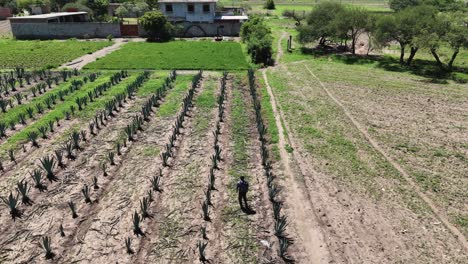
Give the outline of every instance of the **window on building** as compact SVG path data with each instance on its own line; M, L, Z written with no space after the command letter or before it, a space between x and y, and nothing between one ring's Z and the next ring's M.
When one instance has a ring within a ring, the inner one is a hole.
M189 13L193 13L194 11L194 5L192 4L188 4L187 6L187 10Z
M173 8L172 4L166 4L165 6L166 12L173 12Z
M203 12L210 12L210 5L208 4L204 4L203 7Z

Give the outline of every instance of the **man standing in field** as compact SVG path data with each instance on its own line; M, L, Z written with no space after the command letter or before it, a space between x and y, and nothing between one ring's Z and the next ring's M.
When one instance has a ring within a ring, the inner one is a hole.
M244 176L242 176L241 175L240 180L237 184L238 198L240 206L242 210L247 209L249 209L247 202L247 198L246 196L248 191L249 185L250 184L246 181ZM242 200L243 200L245 204L245 208L243 205Z

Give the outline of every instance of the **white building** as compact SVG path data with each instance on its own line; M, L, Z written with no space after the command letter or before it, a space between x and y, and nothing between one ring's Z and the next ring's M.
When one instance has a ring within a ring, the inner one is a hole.
M158 2L161 12L167 17L169 21L175 24L183 25L186 31L183 36L210 36L219 35L234 36L239 34L241 24L249 18L242 13L234 15L232 12L216 12L216 4L218 0L159 0Z

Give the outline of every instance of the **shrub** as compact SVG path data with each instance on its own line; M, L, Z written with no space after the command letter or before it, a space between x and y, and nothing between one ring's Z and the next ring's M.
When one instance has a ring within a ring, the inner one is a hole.
M275 9L275 5L274 0L267 0L264 5L264 8L269 10L273 10Z

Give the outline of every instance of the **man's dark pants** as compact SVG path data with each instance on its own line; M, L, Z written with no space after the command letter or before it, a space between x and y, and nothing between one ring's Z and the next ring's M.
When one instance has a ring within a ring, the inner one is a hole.
M239 192L238 195L239 203L241 208L249 208L248 207L246 194L248 193L246 192ZM242 200L244 201L245 205L245 207L243 205Z

